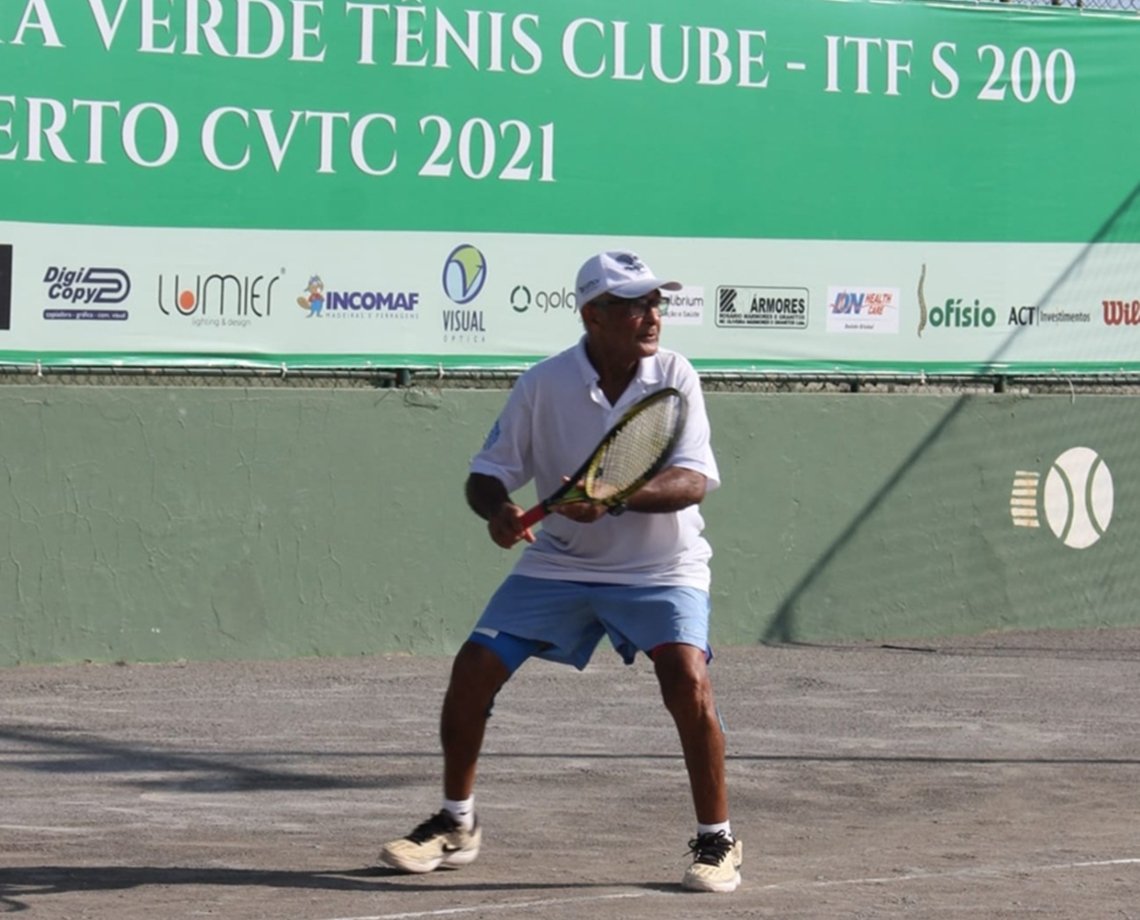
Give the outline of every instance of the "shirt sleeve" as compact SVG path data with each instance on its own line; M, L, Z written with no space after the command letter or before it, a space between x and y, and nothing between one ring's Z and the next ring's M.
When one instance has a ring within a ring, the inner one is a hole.
M532 449L533 427L532 395L524 375L517 380L508 397L506 404L490 430L481 449L471 461L469 472L491 476L499 480L510 493L526 485L533 477L533 453Z
M676 377L672 385L677 387L685 397L687 411L684 429L667 465L671 467L680 467L698 472L705 476L707 481L707 491L711 492L720 485L719 471L711 445L711 430L699 377L687 360L678 355Z

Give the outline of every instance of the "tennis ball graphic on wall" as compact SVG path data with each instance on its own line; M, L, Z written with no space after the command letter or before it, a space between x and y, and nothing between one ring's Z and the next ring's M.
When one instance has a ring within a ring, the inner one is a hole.
M1043 509L1051 530L1066 546L1079 549L1086 548L1096 543L1108 528L1113 513L1114 493L1112 476L1103 459L1092 449L1085 447L1074 447L1062 453L1054 461L1045 478L1043 493Z

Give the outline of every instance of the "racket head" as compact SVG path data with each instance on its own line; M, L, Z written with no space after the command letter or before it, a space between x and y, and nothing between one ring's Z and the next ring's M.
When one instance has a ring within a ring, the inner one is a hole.
M528 528L542 520L556 506L585 500L613 507L621 503L661 470L669 458L683 430L687 409L685 397L678 389L669 387L649 394L627 410L619 420L605 435L589 458L560 489L524 513L520 523Z
M683 394L675 388L665 388L649 395L630 408L605 436L589 460L581 479L583 496L588 500L610 506L619 504L639 489L664 467L683 431L687 408Z

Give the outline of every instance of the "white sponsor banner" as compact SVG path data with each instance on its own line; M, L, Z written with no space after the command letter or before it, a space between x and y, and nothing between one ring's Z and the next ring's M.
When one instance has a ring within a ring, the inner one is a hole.
M519 367L568 345L581 333L572 283L581 261L602 248L627 247L639 253L657 273L685 284L663 313L663 341L707 369L744 370L787 369L951 372L1016 366L1033 371L1140 369L1140 244L1015 244L687 239L486 233L229 230L99 227L0 222L0 242L12 249L10 328L0 330L0 349L6 362L109 363L281 363L298 366Z

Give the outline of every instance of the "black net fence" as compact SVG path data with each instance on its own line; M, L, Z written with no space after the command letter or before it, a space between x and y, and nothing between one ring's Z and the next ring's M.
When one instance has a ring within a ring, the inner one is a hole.
M1091 10L1124 11L1131 11L1140 13L1140 0L998 0L1000 2L1026 6L1040 6L1073 7ZM971 0L963 0L963 2L971 2Z

